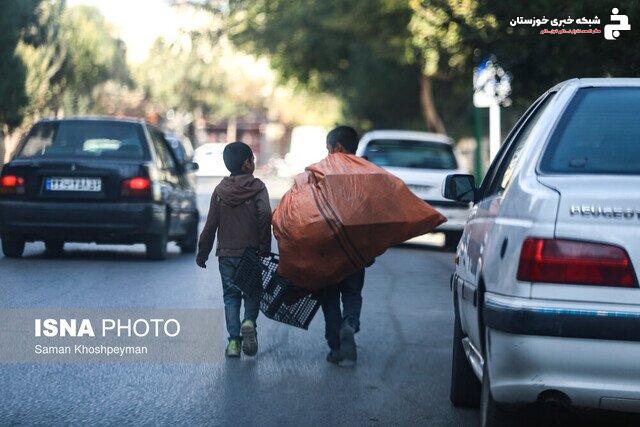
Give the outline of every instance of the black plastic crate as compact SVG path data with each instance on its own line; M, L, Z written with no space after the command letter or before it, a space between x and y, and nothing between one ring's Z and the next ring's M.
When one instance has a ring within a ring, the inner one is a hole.
M260 310L270 319L306 330L321 304L316 297L307 292L295 287L276 273L279 259L277 254L272 254L267 257L260 257L255 249L249 247L244 253L234 277L235 284L244 293L251 296L260 294Z

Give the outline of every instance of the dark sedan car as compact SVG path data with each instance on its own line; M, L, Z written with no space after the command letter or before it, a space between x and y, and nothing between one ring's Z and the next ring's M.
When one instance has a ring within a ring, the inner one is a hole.
M193 173L197 168L197 164L180 159L161 131L141 120L113 118L76 118L78 119L44 120L35 124L18 148L14 157L2 170L0 177L0 229L3 253L8 257L21 257L26 242L42 240L50 254L61 254L65 242L87 242L129 244L144 242L148 259L165 259L168 241L176 241L183 253L194 253L197 245L198 214Z

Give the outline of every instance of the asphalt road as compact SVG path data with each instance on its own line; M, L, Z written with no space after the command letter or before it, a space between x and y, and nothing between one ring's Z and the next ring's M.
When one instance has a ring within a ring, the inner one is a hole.
M360 360L356 369L339 368L325 362L321 314L316 317L308 331L297 330L271 321L263 317L259 319L260 352L257 357L210 364L11 364L0 365L0 423L107 423L285 425L376 425L473 425L478 418L475 412L452 409L447 399L450 358L451 305L447 279L451 269L451 254L435 250L396 248L381 257L367 272L364 295L363 328L357 336ZM181 307L222 307L220 282L214 261L207 270L197 270L192 259L175 251L165 263L150 263L143 259L142 247L96 247L89 245L70 245L63 260L45 259L42 246L33 244L23 260L0 259L2 307Z
M478 412L451 408L448 399L452 314L448 279L452 269L452 253L436 248L392 248L367 270L361 332L357 335L359 362L355 369L340 368L326 362L321 312L313 321L308 331L291 328L262 317L258 320L260 350L256 357L205 364L95 363L0 364L0 424L135 423L154 424L273 425L476 425ZM182 256L172 244L169 259L163 263L144 260L143 246L101 246L82 244L67 244L62 259L47 259L42 243L28 244L24 259L0 258L0 308L43 308L47 307L92 308L139 308L158 307L185 308L219 308L223 307L220 279L214 257L206 270L197 269L192 256ZM201 184L201 205L205 213L210 186Z

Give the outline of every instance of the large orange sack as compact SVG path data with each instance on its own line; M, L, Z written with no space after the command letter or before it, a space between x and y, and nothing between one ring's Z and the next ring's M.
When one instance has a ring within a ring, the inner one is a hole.
M413 237L427 233L446 221L445 217L429 205L414 195L400 179L362 158L346 154L331 154L325 159L306 168L305 172L296 176L293 187L284 195L274 213L272 223L280 254L278 273L296 286L312 291L316 291L336 283L369 264L390 247L401 243Z

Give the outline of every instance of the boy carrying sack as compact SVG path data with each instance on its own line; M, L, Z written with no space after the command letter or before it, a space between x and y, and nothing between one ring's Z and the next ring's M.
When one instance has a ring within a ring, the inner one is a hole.
M206 262L212 249L216 233L218 234L216 254L222 281L226 324L229 340L225 353L226 357L240 357L240 346L245 355L254 356L258 349L256 326L259 308L259 297L250 297L243 293L235 286L233 279L246 247L257 247L263 255L269 254L271 246L271 211L267 189L263 182L253 176L255 166L251 147L241 142L235 142L226 146L223 153L224 162L231 175L223 179L212 194L208 216L198 244L197 265L206 269ZM244 321L240 324L240 307L244 298Z

